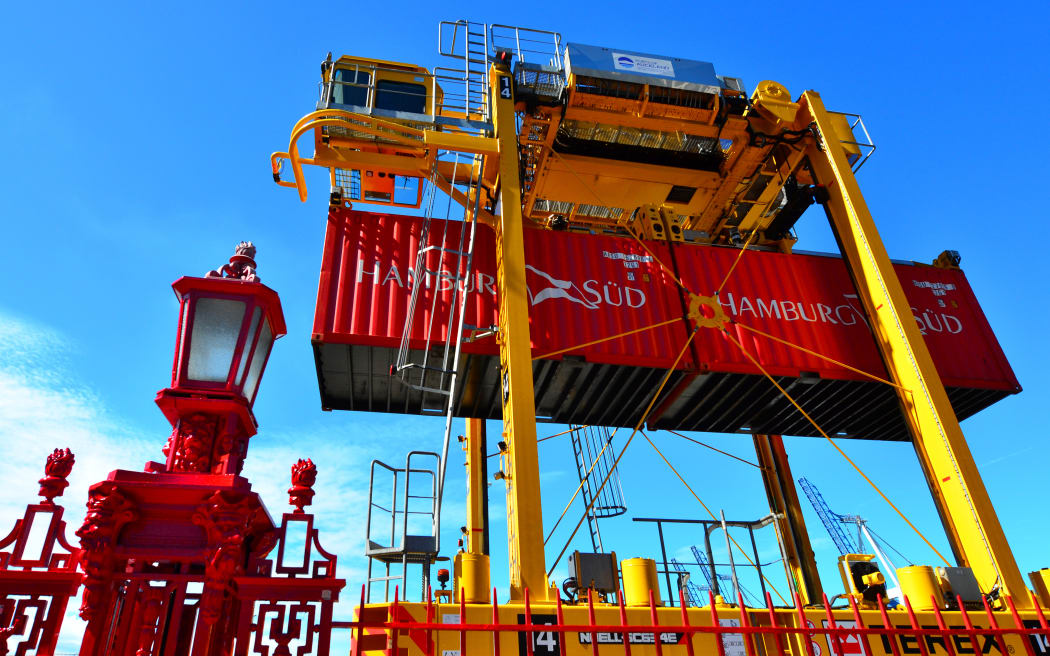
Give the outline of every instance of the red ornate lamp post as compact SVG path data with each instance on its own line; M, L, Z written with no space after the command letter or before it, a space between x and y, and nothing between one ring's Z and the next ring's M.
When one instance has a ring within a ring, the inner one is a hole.
M167 459L162 471L172 472L236 474L241 471L248 440L256 431L256 423L251 410L273 341L287 332L277 293L262 284L255 272L254 247L250 242L242 242L228 264L202 278L182 277L172 285L181 303L171 386L158 393L156 401L173 427L173 433L164 449Z
M83 546L84 592L80 615L88 621L80 655L173 653L206 655L227 653L234 637L237 602L232 580L245 574L247 564L265 555L274 544L274 522L247 480L240 476L249 438L257 431L252 408L272 345L286 330L278 294L261 283L255 272L254 245L242 241L228 264L202 278L184 277L172 284L181 304L171 385L157 394L156 401L174 429L163 450L167 461L147 463L145 472L118 470L90 488L87 517L77 533Z

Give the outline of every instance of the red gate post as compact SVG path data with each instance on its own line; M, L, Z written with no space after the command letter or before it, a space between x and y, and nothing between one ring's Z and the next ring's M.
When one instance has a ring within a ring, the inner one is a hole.
M283 514L281 525L276 531L276 559L257 558L250 565L248 575L235 578L237 598L241 605L236 634L236 649L233 656L262 655L280 656L291 654L288 643L303 636L294 654L324 656L329 653L334 605L346 581L336 578L336 556L326 551L320 543L318 530L314 525L314 515L303 510L313 500L317 469L312 461L300 459L291 469L292 487L288 490L289 504L295 507L294 512ZM306 537L303 545L289 539L289 529L297 521L304 527L298 533Z
M78 532L84 552L85 589L80 614L88 621L80 656L149 656L162 650L165 654L211 656L226 653L233 640L234 578L243 575L249 562L265 555L274 545L274 525L259 496L240 474L250 438L258 430L252 407L273 341L286 332L278 294L261 283L255 271L255 247L249 242L241 242L227 264L201 278L183 277L172 284L181 305L171 385L157 394L156 402L174 429L163 449L167 461L147 463L144 472L117 470L90 488L87 515Z
M76 569L81 550L70 545L66 538L66 524L63 518L64 508L54 502L54 498L62 495L68 484L66 480L74 463L74 455L67 449L56 449L47 458L44 478L39 481L40 487L38 494L45 498L40 503L27 505L23 518L17 520L11 532L0 541L0 656L10 653L12 638L20 638L13 652L14 656L22 656L30 651L41 656L50 656L54 652L69 599L76 594L83 577ZM35 523L47 521L42 543L36 553L26 553Z

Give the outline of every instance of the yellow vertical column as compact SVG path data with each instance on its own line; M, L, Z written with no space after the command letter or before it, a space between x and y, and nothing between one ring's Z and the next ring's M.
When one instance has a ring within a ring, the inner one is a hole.
M537 446L527 290L525 282L525 265L518 156L512 78L508 70L494 65L490 72L493 119L499 150L499 182L501 211L496 226L497 266L497 285L499 301L498 338L500 349L500 375L505 451L503 458L507 500L510 594L512 599L522 599L526 588L534 600L547 599L549 593L545 566Z
M457 591L462 591L464 602L469 603L489 603L490 571L489 557L485 549L485 537L487 531L485 505L487 501L485 468L485 424L483 419L467 418L464 438L466 455L467 501L466 550L456 554L455 567L457 574Z
M1018 607L1031 608L1031 600L946 393L893 268L819 94L809 90L801 98L800 123L814 122L819 131L823 148L810 147L809 160L819 183L826 185L830 198L826 207L877 340L877 344L893 381L904 389L898 391L905 418L911 430L914 445L957 560L972 569L983 593L996 589L1013 597Z
M781 435L753 434L757 457L771 512L775 515L778 534L795 588L803 605L818 603L822 598L822 586L800 506L798 497Z
M487 482L484 477L486 455L483 451L485 424L483 419L469 418L466 421L465 447L466 455L467 501L467 537L466 552L473 554L483 554L484 533L489 529L484 523L485 511L484 505L487 497L485 493Z

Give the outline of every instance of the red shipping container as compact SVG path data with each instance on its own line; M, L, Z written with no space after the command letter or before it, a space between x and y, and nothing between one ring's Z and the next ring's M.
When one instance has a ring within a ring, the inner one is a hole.
M684 316L689 297L660 264L671 267L691 291L708 296L716 289L737 256L737 249L681 245L647 242L645 249L634 239L527 229L525 243L538 417L551 421L633 426L684 344L692 325ZM408 316L422 225L420 218L334 209L329 217L313 339L324 407L424 413L441 411L442 395L408 387L390 375ZM735 321L880 377L887 376L842 259L831 256L750 251L744 254L719 299ZM815 434L815 430L779 394L730 340L716 330L701 329L648 420L654 428ZM961 271L900 263L896 268L958 414L966 416L1020 389ZM891 387L736 326L731 329L753 356L800 400L828 432L882 439L908 438ZM467 325L483 328L496 324L494 233L479 225L471 277L452 272L456 258L436 247L457 248L463 223L434 220L430 224L426 270L409 333L413 360L433 367L449 333L447 321L455 283L468 287ZM456 414L498 418L498 347L492 336L463 344ZM595 340L661 323L661 327L594 344Z

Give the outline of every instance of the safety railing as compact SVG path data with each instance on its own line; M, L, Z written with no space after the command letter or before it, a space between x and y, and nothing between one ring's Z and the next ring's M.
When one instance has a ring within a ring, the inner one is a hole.
M846 112L835 112L846 117L849 125L850 131L853 136L853 140L842 140L842 143L857 148L860 152L860 156L851 162L851 168L855 175L863 165L875 151L876 147L860 115ZM862 133L863 139L859 138ZM859 128L860 134L857 133Z
M848 606L833 607L825 594L820 607L803 607L797 594L792 607L775 607L767 592L765 608L746 608L741 597L736 607L716 604L713 592L709 592L708 605L702 608L703 624L694 623L699 614L690 611L681 590L677 623L660 623L660 613L651 590L647 606L626 607L622 590L617 592L618 623L597 623L594 598L586 600L586 622L569 623L565 619L565 608L559 596L554 605L554 622L550 618L549 604L535 614L528 589L524 590L523 611L518 622L502 622L496 588L492 590L491 622L467 622L468 608L461 591L457 615L448 615L449 605L441 605L441 618L456 620L437 622L439 607L428 592L424 620L417 620L400 605L397 590L385 613L366 612L364 588L354 621L333 623L333 628L352 630L351 656L373 651L362 638L377 637L377 630L390 638L381 641L388 653L398 654L399 640L411 640L425 656L436 656L438 632L444 648L458 639L458 656L468 656L468 634L491 634L492 644L483 653L501 656L501 635L511 633L523 637L520 654L535 656L541 644L546 653L566 656L569 634L575 634L576 653L589 646L594 656L599 654L598 646L621 645L625 656L639 643L654 647L657 656L662 656L664 646L685 645L687 656L695 656L698 650L723 656L736 654L759 655L821 656L824 646L834 655L885 653L894 656L910 654L955 656L996 651L1002 656L1019 654L1016 642L1020 642L1027 656L1046 654L1050 627L1034 593L1034 614L1025 621L1011 598L1003 598L1008 612L994 613L985 600L982 612L970 613L959 597L959 611L950 614L953 622L957 613L962 625L951 624L932 598L934 624L920 624L916 610L905 595L902 610L888 610L880 596L875 609L864 609L870 619L872 610L878 610L877 621L866 621L856 601L850 596ZM647 609L650 620L645 623L627 622L628 610ZM873 649L872 641L878 639L880 649ZM1008 619L1009 624L1000 625L999 619Z
M559 69L563 68L562 54L563 50L563 43L560 33L550 31L497 24L493 24L489 26L493 51L507 50L513 53L516 57L518 62L551 66Z

